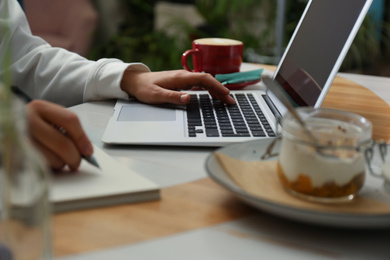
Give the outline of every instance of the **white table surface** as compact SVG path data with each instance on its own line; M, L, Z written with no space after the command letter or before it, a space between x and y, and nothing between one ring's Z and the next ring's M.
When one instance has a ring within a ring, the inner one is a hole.
M320 227L287 221L265 214L259 214L247 218L159 239L117 248L108 249L101 252L93 252L83 255L58 258L63 260L138 259L337 259L390 259L390 230L346 230ZM105 146L101 140L105 127L113 111L115 101L98 101L79 105L69 108L78 115L86 132L94 144L101 148L120 162L159 184L162 188L197 180L208 176L204 167L206 157L216 148L140 146ZM381 97L390 105L390 78L340 73L339 76L356 82L372 91Z
M259 260L267 259L279 260L348 259L368 259L372 260L379 259L390 259L390 249L388 245L390 240L390 230L355 230L327 228L307 225L280 219L271 215L259 213L253 216L213 226L136 244L118 247L96 252L61 258L56 260L104 260L108 259L123 260L133 259L140 260Z

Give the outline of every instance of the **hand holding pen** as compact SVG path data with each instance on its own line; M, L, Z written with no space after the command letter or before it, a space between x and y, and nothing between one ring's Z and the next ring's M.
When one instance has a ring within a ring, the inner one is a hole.
M40 100L33 100L27 104L27 114L30 136L32 143L43 153L51 167L55 170L60 170L67 164L72 171L76 171L80 164L82 158L91 158L93 151L93 147L91 143L83 130L76 114L68 110L61 106L48 102ZM56 126L61 126L60 128Z
M97 167L99 167L96 161L93 157L93 147L91 143L83 130L76 114L59 105L40 100L32 100L17 87L13 87L13 92L27 101L27 115L30 137L33 143L43 154L51 167L55 170L60 170L67 164L71 170L77 170L80 164L82 157Z

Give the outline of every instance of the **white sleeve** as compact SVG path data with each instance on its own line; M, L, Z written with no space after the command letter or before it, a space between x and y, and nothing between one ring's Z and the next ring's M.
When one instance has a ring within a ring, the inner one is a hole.
M103 59L96 61L90 61L76 54L60 48L56 48L52 47L42 39L32 35L26 18L22 10L16 0L5 0L0 2L0 47L1 45L0 56L2 61L5 55L11 53L11 64L1 66L0 75L3 79L5 73L11 73L12 77L12 84L18 86L26 92L30 97L35 98L43 99L67 106L71 106L88 101L115 98L121 98L125 99L129 96L120 89L120 82L124 72L130 65L133 70L150 71L147 67L140 63L132 63L128 64L116 59ZM5 26L9 26L9 31L2 30Z

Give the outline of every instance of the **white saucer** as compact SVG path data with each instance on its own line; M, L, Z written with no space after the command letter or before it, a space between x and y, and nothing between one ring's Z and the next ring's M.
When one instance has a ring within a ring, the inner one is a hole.
M216 152L220 152L237 159L247 161L258 161L264 152L271 140L259 140L229 145L219 149L210 155L206 161L206 169L210 177L240 199L258 209L286 218L303 222L328 226L338 227L359 228L377 228L390 227L390 214L361 214L349 213L327 212L321 212L314 210L308 210L280 204L251 195L241 188L232 180L219 163L215 155ZM378 200L382 202L390 204L390 192L386 191L386 187L382 178L375 177L367 174L365 185L359 195Z

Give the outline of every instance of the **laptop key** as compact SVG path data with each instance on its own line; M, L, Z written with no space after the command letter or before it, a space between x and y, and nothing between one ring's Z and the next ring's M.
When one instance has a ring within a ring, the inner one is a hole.
M206 128L206 136L209 137L219 137L219 132L217 128Z
M264 131L252 131L252 135L256 137L265 137L266 135Z
M248 133L238 133L234 134L222 134L223 137L248 137L252 136Z

